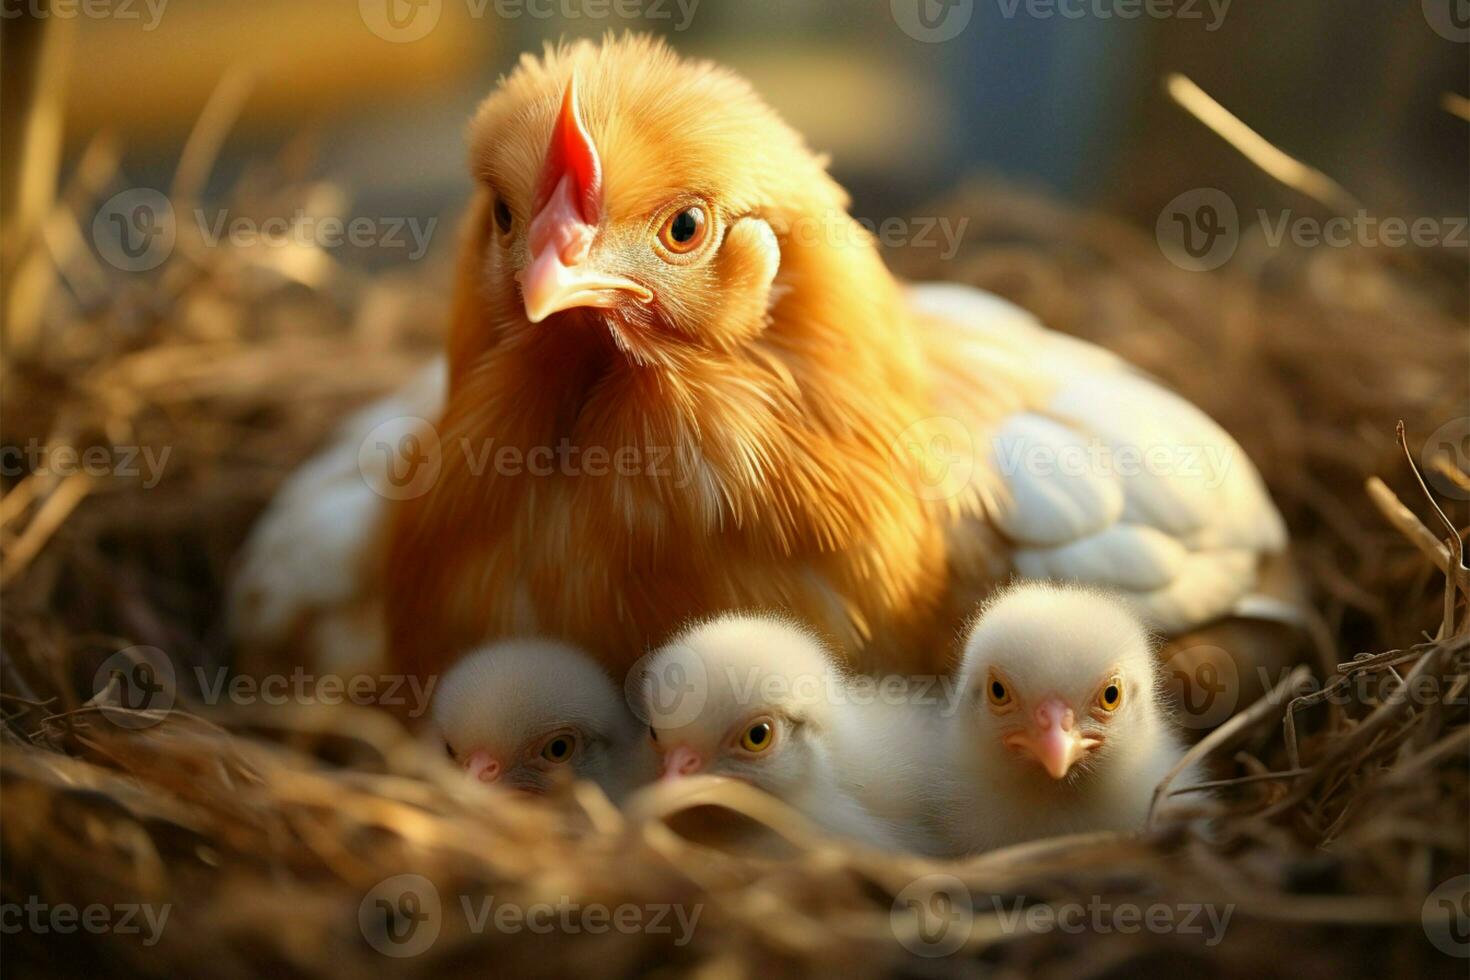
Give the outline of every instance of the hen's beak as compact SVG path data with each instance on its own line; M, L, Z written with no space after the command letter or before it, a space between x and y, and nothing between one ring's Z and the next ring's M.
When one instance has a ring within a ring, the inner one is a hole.
M547 152L533 214L528 229L529 262L517 275L528 320L537 324L555 312L576 307L610 308L628 296L645 303L652 299L652 291L630 279L598 271L589 260L602 206L601 168L597 151L580 118L575 76L568 85Z
M667 782L676 780L696 774L703 768L704 762L699 753L688 746L681 745L673 748L665 755L660 781Z
M478 781L492 783L498 780L503 772L503 766L485 750L475 750L464 759L463 766L467 774Z
M1076 728L1074 712L1060 698L1051 698L1039 703L1034 712L1035 725L1030 729L1005 736L1004 745L1025 752L1033 757L1053 779L1059 780L1065 777L1075 763L1084 757L1100 743L1098 739L1080 735Z

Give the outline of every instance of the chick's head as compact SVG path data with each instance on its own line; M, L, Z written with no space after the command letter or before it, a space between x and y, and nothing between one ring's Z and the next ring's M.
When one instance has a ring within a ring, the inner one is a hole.
M827 762L823 736L830 728L834 669L820 642L806 630L785 620L743 615L727 615L687 628L649 658L638 681L642 716L649 721L651 741L661 758L662 779L674 780L702 773L744 780L777 797L788 797L820 773Z
M984 605L966 640L961 678L965 708L960 712L962 751L979 759L987 772L1007 781L1080 785L1110 771L1124 770L1153 750L1164 733L1153 643L1148 631L1120 601L1099 592L1071 585L1030 583L1007 589Z
M591 780L606 788L618 783L625 753L636 738L636 725L614 685L598 666L579 650L561 643L537 640L510 640L487 646L464 657L442 678L435 693L432 710L434 725L450 757L475 779L529 792L545 792L560 771Z

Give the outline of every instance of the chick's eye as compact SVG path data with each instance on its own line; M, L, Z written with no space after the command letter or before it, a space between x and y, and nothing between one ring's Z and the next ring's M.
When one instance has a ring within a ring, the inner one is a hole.
M493 216L498 231L503 235L508 234L512 225L513 217L508 205L502 198L497 197L493 206Z
M1004 683L992 675L989 679L987 686L987 694L989 702L994 706L1001 707L1009 704L1012 700L1010 692Z
M567 761L572 755L576 745L574 736L567 734L560 734L549 740L543 748L541 754L545 760L555 763L562 763Z
M745 730L740 741L741 747L749 752L755 753L764 752L774 741L774 729L771 723L767 721L761 721L753 724Z
M444 747L448 757L452 760L457 759L452 745L446 741Z
M708 223L706 213L701 206L689 206L676 211L666 219L659 232L659 240L661 245L670 252L676 254L687 254L698 248L706 238Z
M652 741L656 743L658 742L658 737L657 730L654 726L650 725L649 728L649 734Z
M1100 693L1098 700L1100 707L1109 712L1114 711L1121 705L1123 698L1123 689L1121 679L1113 677Z

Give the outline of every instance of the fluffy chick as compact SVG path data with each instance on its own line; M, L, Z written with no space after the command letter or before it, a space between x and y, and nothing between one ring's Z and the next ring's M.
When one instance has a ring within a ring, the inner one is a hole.
M1172 728L1149 632L1118 599L1078 586L1031 583L1010 587L986 603L966 640L960 677L961 702L948 724L947 774L952 786L946 808L947 837L956 853L968 853L1046 836L1099 830L1132 831L1142 829L1156 785L1179 760L1184 749ZM1194 780L1187 772L1176 785Z
M858 687L838 669L822 643L806 628L788 620L744 614L730 614L686 628L651 656L637 683L665 781L706 774L743 780L774 796L834 833L886 849L932 850L937 842L926 788L931 784L922 761L933 756L935 721L900 689L886 696Z
M621 694L598 665L576 648L552 641L521 639L497 643L477 650L459 661L440 681L432 705L433 723L449 754L473 779L537 793L548 791L559 770L570 769L575 776L596 782L615 802L655 775L654 756Z

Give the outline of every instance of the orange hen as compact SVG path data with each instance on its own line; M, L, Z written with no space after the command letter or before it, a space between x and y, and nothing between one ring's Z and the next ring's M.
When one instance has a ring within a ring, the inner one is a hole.
M480 108L469 134L476 191L463 234L442 414L437 423L443 466L428 493L392 506L385 540L363 528L354 581L382 594L388 654L401 670L436 673L468 648L506 634L556 637L594 652L619 672L691 618L733 609L783 610L818 628L859 668L942 670L966 613L999 581L1012 575L1086 580L1121 592L1155 627L1174 634L1239 611L1255 597L1260 562L1285 547L1281 522L1244 453L1206 417L1108 353L1051 332L1006 303L964 287L905 287L893 278L820 158L732 72L679 58L659 41L631 38L571 45L522 62ZM1111 453L1205 449L1204 476L1184 472L1182 461L1129 473L1111 456L1078 469L1037 464L1101 447Z

